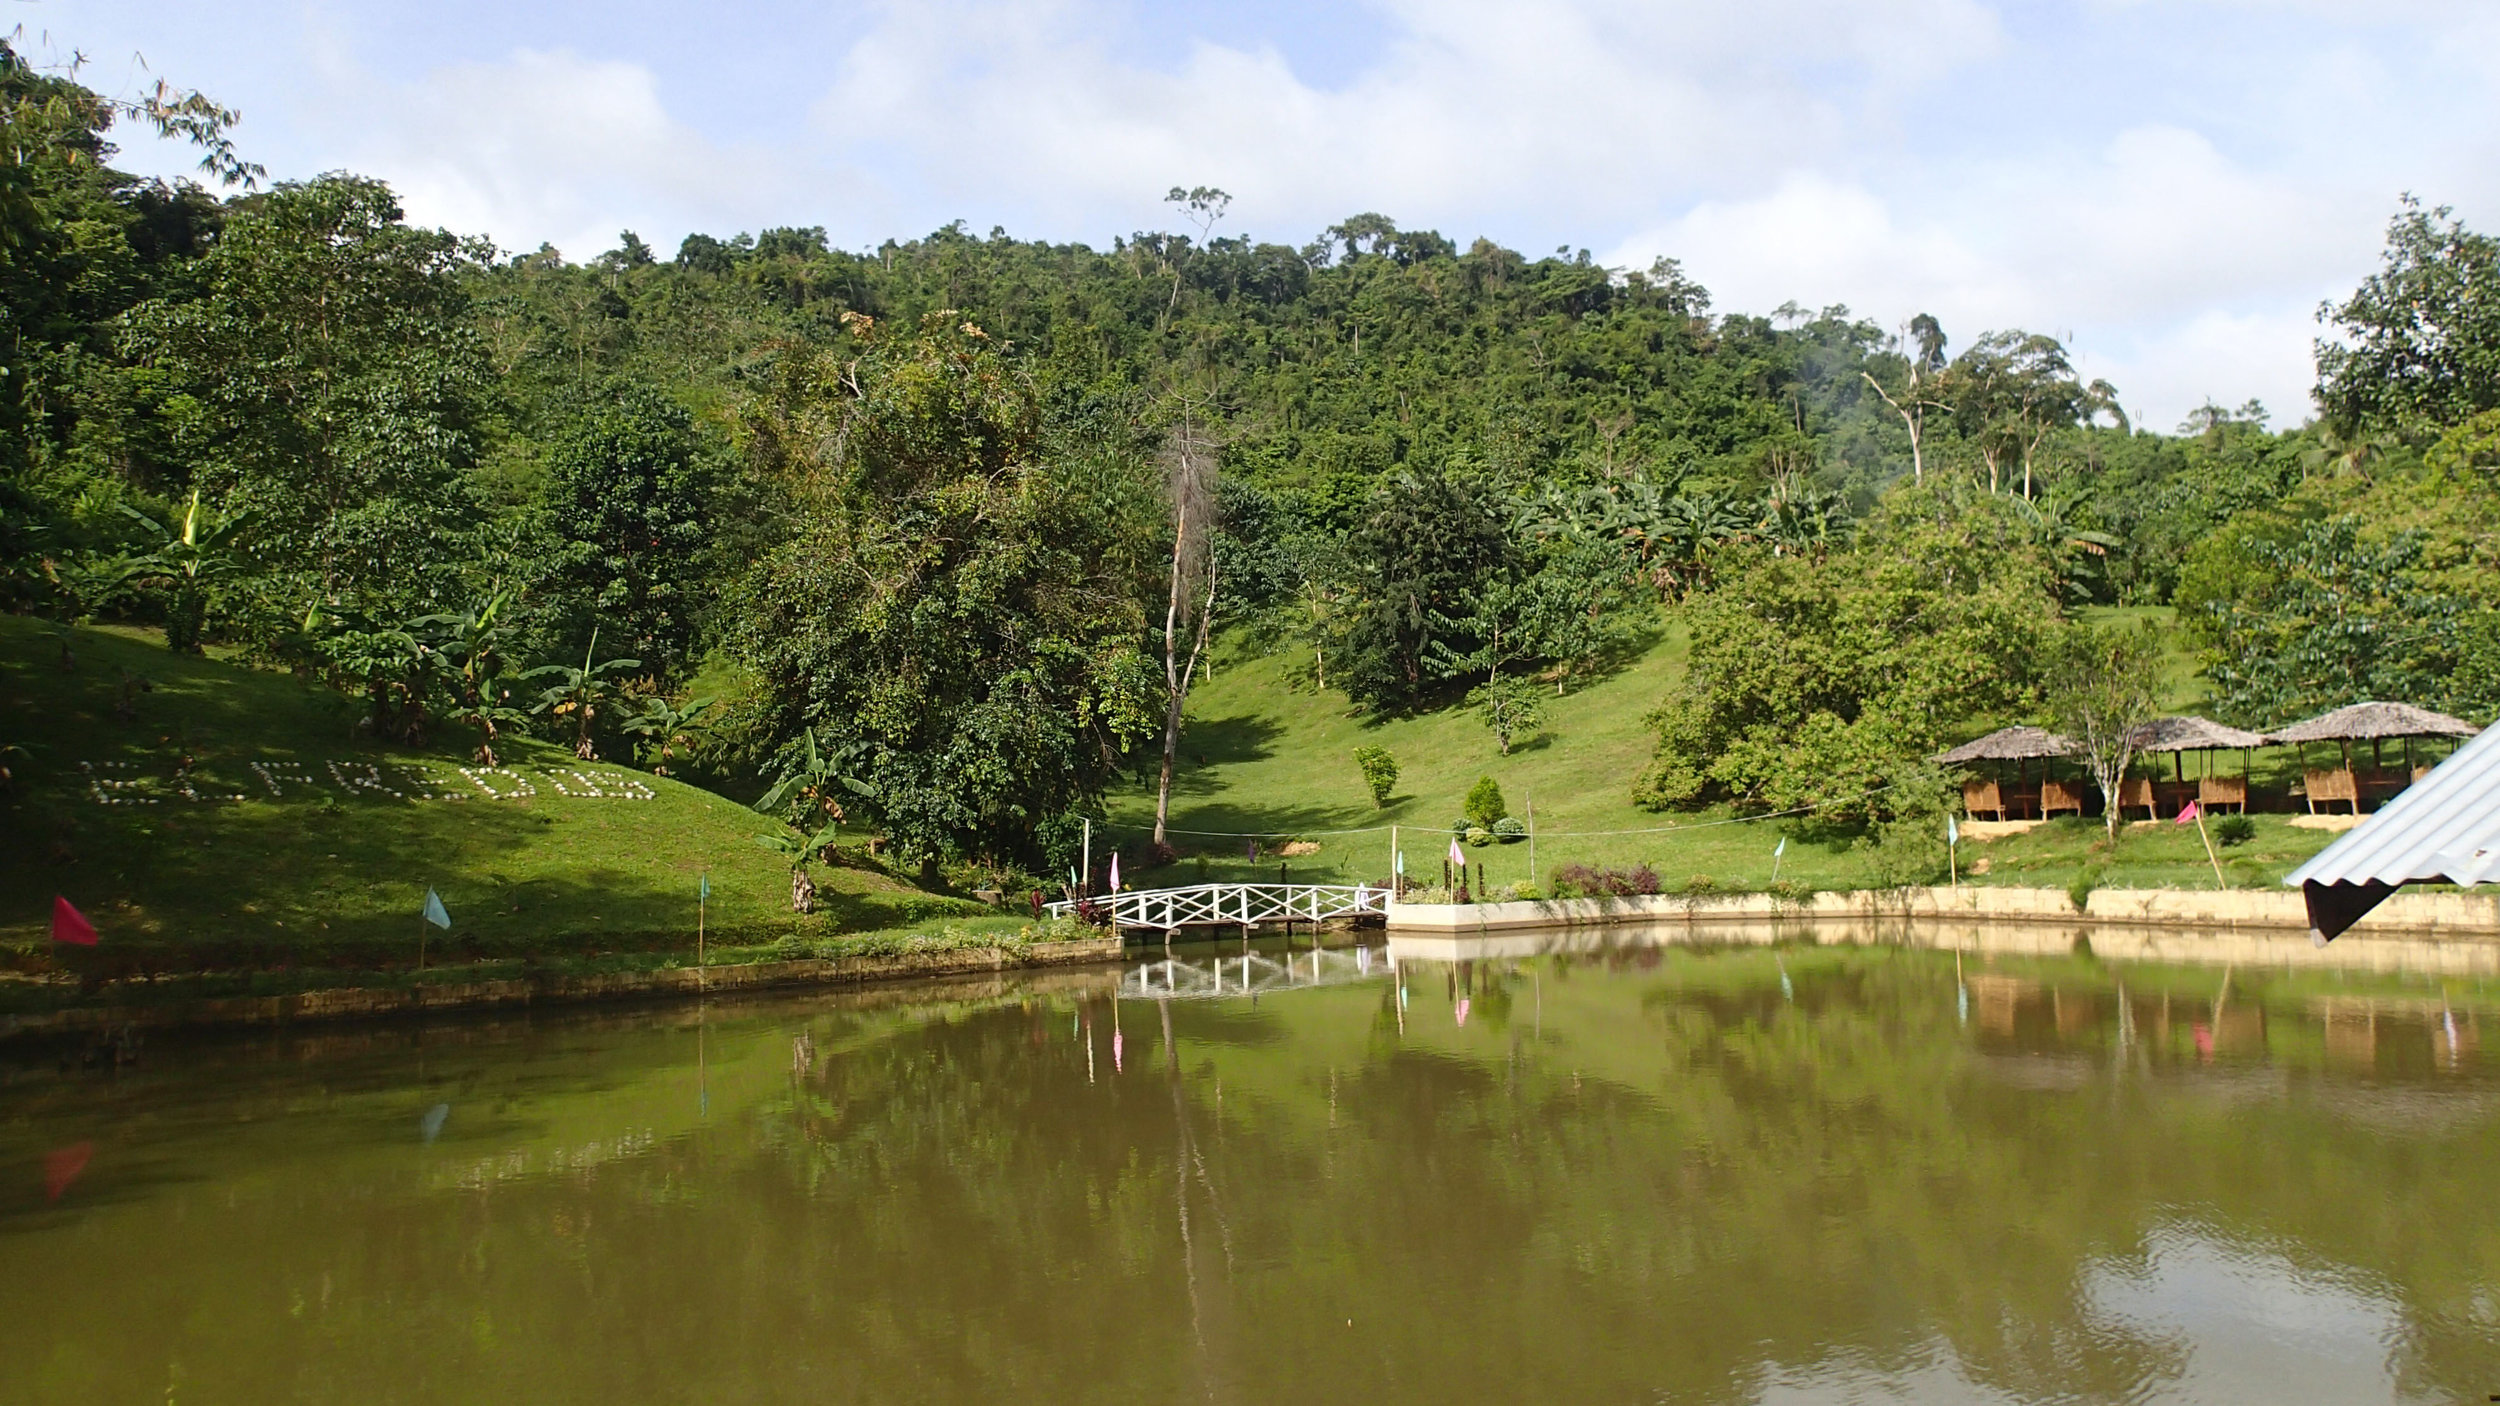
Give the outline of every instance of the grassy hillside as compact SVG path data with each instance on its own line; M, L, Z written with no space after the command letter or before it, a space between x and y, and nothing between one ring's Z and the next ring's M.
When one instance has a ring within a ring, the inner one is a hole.
M1788 841L1777 875L1817 888L1863 887L1874 877L1855 833L1793 820L1746 821L1723 809L1659 815L1633 806L1630 787L1655 743L1643 719L1682 673L1687 645L1679 627L1667 622L1619 672L1550 700L1544 733L1502 757L1486 727L1464 709L1384 722L1358 715L1342 694L1313 688L1304 659L1233 648L1192 695L1172 820L1178 830L1260 833L1260 861L1248 860L1245 840L1228 835L1175 834L1181 863L1137 878L1163 884L1208 877L1276 878L1285 839L1319 846L1316 853L1281 860L1296 879L1350 882L1383 879L1391 870L1389 825L1399 825L1410 880L1438 883L1450 825L1478 776L1494 777L1515 815L1535 815L1537 878L1545 882L1558 864L1651 865L1671 890L1704 878L1717 888L1759 888L1772 880L1776 845ZM2060 822L2020 837L1963 846L1964 864L1987 861L1977 881L2066 887L2087 867L2110 886L2212 886L2214 874L2194 827L2132 827L2110 848L2098 823ZM2291 827L2286 816L2260 816L2257 839L2223 852L2233 886L2269 885L2332 837ZM1352 760L1353 750L1369 743L1389 748L1402 771L1389 806L1375 809ZM1531 846L1515 842L1465 850L1496 886L1528 880ZM1154 799L1150 781L1117 798L1111 811L1124 843L1150 834ZM2173 709L2192 709L2200 698L2193 662L2181 656L2164 673Z
M423 892L438 889L455 921L450 934L432 933L434 960L692 949L699 875L711 875L710 931L729 943L830 935L972 910L862 864L817 871L821 908L806 919L791 912L786 863L753 839L781 827L711 793L534 742L515 743L501 773L464 775L469 739L453 734L432 752L381 746L357 734L352 705L331 691L280 674L168 653L151 635L78 629L67 639L75 668L62 668L60 636L32 619L0 617L0 739L13 780L0 795L0 958L17 967L44 962L52 896L65 894L103 930L98 956L114 969L397 965L414 959ZM192 757L187 798L177 768Z

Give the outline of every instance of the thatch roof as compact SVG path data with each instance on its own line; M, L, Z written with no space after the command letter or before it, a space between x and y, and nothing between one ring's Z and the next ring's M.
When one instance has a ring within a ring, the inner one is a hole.
M2275 743L2298 743L2322 741L2362 741L2419 737L2471 738L2481 730L2457 718L2410 705L2384 702L2366 702L2352 705L2293 724L2269 734L2266 740Z
M2012 726L1989 734L1934 756L1933 761L1947 765L1986 761L2025 760L2068 755L2074 750L2074 744L2068 739L2040 728L2028 726Z
M2137 730L2137 750L2154 753L2255 748L2267 741L2262 735L2229 727L2201 717L2191 715L2159 718Z

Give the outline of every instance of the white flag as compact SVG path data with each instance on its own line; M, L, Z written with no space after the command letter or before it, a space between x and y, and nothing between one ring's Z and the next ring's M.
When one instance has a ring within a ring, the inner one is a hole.
M1956 817L1948 814L1947 821L1947 836L1949 846L1958 846L1958 822Z

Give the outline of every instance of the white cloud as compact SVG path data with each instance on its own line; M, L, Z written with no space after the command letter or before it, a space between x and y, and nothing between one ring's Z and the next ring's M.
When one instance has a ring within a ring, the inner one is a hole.
M2141 127L2120 132L2096 152L1974 164L1900 183L1891 195L1813 172L1794 173L1760 196L1704 203L1626 241L1609 254L1609 263L1641 267L1659 253L1679 257L1725 306L1760 310L1792 298L1810 307L1840 302L1887 324L1932 311L1963 345L1981 331L2016 325L2069 338L2093 373L2107 375L2152 423L2167 426L2210 397L2233 404L2260 397L2287 423L2306 415L2312 309L2348 279L2341 269L2373 245L2383 210L2371 199L2317 184L2250 171L2225 159L2201 136L2175 127Z
M619 228L676 231L758 216L786 186L786 160L763 152L721 149L673 119L660 99L654 76L640 64L584 58L564 51L523 51L501 61L441 67L413 85L393 86L348 70L333 79L354 93L367 121L351 149L350 164L390 179L414 220L488 235L507 248L529 249L547 240L578 261L614 246Z
M1198 43L1170 73L1122 63L1095 36L1105 12L1091 5L938 0L894 9L846 58L818 111L822 130L868 165L878 151L907 153L901 181L956 200L1005 190L1050 220L1076 222L1109 206L1145 213L1165 185L1206 180L1226 186L1261 227L1306 231L1358 209L1381 209L1410 222L1449 222L1525 205L1548 220L1618 220L1660 198L1812 147L1839 149L1876 98L1985 55L1999 40L1992 16L1968 0L1883 0L1848 8L1812 0L1772 0L1752 6L1634 4L1611 0L1529 7L1481 0L1401 1L1390 7L1404 30L1370 68L1339 89L1306 84L1276 51Z

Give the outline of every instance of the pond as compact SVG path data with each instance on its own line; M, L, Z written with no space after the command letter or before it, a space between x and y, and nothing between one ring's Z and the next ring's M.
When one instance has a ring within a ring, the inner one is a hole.
M2136 962L1878 944L1493 946L1431 960L1349 948L1315 957L1302 946L1183 950L1174 964L681 1006L147 1041L134 1064L62 1068L56 1050L0 1056L0 1402L1598 1401L2219 1402L2480 1401L2500 1389L2500 1078L2479 1037L2500 993L2478 976L2350 968Z

